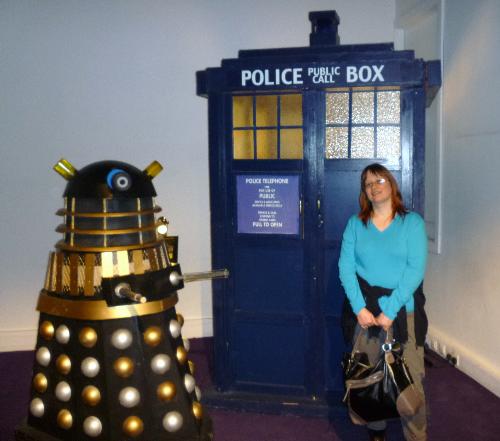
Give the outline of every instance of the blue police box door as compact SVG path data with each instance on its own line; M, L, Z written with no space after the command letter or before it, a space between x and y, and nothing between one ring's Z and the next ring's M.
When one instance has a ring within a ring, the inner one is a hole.
M339 46L336 30L338 19L334 11L310 13L312 25L311 48L240 51L238 59L223 60L222 66L197 73L198 94L208 98L212 256L214 267L228 267L232 275L227 283L213 285L215 363L214 380L218 393L210 394L214 401L221 399L247 408L267 406L297 410L325 400L330 393L337 397L342 389L340 360L345 348L340 328L340 315L344 294L339 282L337 265L342 233L349 216L358 211L359 180L361 169L373 162L383 163L395 174L408 207L421 212L423 207L424 120L426 99L431 100L440 84L439 62L426 63L414 58L413 51L394 51L392 44Z

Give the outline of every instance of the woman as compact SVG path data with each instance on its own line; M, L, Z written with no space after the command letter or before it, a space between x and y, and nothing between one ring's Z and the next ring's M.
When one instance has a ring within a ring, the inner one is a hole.
M418 214L406 210L396 180L386 168L379 164L372 164L365 168L361 174L360 213L351 217L344 232L339 263L340 278L348 299L344 308L343 321L345 338L353 339L353 333L368 329L362 337L360 351L367 352L372 363L377 359L380 349L380 341L385 335L381 328L387 331L392 325L395 339L404 344L404 355L416 387L425 402L422 382L424 375L424 356L423 347L427 330L427 320L423 308L425 301L422 288L427 252L427 240L424 221ZM425 403L414 417L401 418L406 440L417 441L427 440ZM385 420L367 424L370 440L385 440ZM351 319L354 326L349 326Z

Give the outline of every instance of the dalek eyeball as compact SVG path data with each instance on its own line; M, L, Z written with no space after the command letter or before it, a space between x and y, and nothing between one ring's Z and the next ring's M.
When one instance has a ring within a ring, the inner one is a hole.
M183 343L184 347L186 350L187 351L191 350L190 349L190 344L189 339L185 338L184 340L183 338Z
M36 359L39 364L45 367L49 365L51 359L51 355L50 352L47 347L42 346L37 350L36 355Z
M128 190L132 186L132 182L131 178L129 174L123 170L119 169L112 169L108 174L107 178L107 182L108 186L111 190L124 191Z
M169 324L169 329L170 333L173 338L177 338L180 336L181 332L181 326L178 321L174 320L171 320Z
M93 378L97 376L99 372L100 368L99 362L94 358L92 357L87 357L82 361L81 366L81 370L82 372L86 377Z
M122 429L124 433L128 436L135 437L140 435L143 431L144 430L144 426L143 422L139 417L135 416L129 416L124 422L122 426Z
M127 348L131 345L133 340L132 333L127 329L119 329L114 331L111 338L112 345L116 348L122 350Z
M71 398L72 393L71 388L67 382L63 381L61 381L56 385L55 392L56 397L61 401L66 402L68 402Z
M131 408L135 406L139 403L140 399L140 393L136 388L132 387L126 387L121 390L118 397L119 401L122 406L127 408Z
M100 420L96 417L94 416L89 416L84 420L83 425L83 429L86 435L90 436L91 437L97 437L101 434L102 430L102 424Z
M145 332L144 333L144 340L147 345L152 346L156 346L161 342L162 338L162 331L160 327L156 326L152 326L148 328L147 328Z
M160 400L161 401L168 401L172 400L175 396L176 392L176 389L175 384L169 381L167 381L158 385L157 390L157 396Z
M45 407L43 401L39 398L34 398L30 403L30 413L34 416L39 418L43 416L45 411Z
M87 348L91 348L95 346L98 337L96 332L93 328L89 327L83 327L79 333L79 340L82 346L86 347Z
M166 414L163 419L163 428L169 432L175 432L179 430L182 426L183 422L183 418L181 414L179 412L175 411L171 411Z
M88 385L83 389L82 394L82 399L84 403L90 406L96 406L101 400L101 395L99 390L96 386Z
M69 328L65 325L62 325L58 326L55 333L56 339L60 344L67 344L70 338L70 333Z
M41 373L39 373L34 376L33 381L33 386L36 391L40 393L44 393L47 390L48 386L48 381L45 375Z
M65 354L61 354L56 360L56 367L59 373L66 375L71 371L71 361L69 357Z
M53 324L49 321L44 321L40 326L39 331L41 336L46 340L50 340L53 338L54 334L54 328Z
M151 361L151 368L154 373L159 374L163 374L169 370L171 364L171 360L169 356L165 354L159 354L155 356L154 356Z
M195 380L193 376L189 374L186 374L184 377L184 384L186 389L189 393L193 392L193 391L195 387Z
M66 409L63 409L58 413L57 418L57 422L58 426L62 428L67 430L71 428L73 424L73 417L71 413Z
M121 357L114 361L113 367L114 371L119 377L123 378L127 378L133 374L134 370L134 364L130 358L126 357Z

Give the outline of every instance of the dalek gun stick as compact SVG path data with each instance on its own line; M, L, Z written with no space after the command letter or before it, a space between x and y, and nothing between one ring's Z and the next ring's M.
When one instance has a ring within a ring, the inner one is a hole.
M197 272L180 274L174 271L170 275L170 282L175 286L179 284L181 280L187 283L198 281L224 278L228 278L230 274L228 269L219 269L221 270L216 270L204 272Z
M63 223L56 228L63 236L49 256L45 280L37 301L37 309L40 313L27 418L16 428L15 441L71 441L78 440L119 441L132 438L136 441L209 441L213 440L212 423L201 403L201 392L194 378L194 365L188 356L189 343L182 335L183 317L175 309L179 292L187 281L228 277L228 270L183 274L177 259L177 237L168 235L168 219L155 216L162 211L155 201L156 193L151 180L163 170L156 160L142 171L131 165L116 161L102 161L91 164L79 170L63 158L53 168L68 181L64 194L64 207L55 213L63 218Z

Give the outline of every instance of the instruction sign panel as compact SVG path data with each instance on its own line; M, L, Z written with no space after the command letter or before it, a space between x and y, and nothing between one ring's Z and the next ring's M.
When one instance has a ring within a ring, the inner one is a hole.
M257 234L276 234L299 235L299 175L238 175L236 184L237 188L237 217L238 233Z

